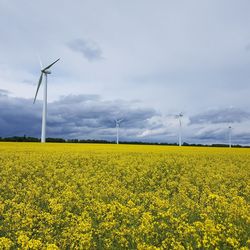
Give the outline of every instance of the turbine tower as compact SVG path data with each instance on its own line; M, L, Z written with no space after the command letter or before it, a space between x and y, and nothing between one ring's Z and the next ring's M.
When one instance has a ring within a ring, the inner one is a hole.
M43 83L43 105L42 122L41 140L42 144L46 142L46 129L47 111L47 82L48 74L51 74L51 70L50 72L49 70L54 64L60 60L60 58L58 59L49 65L47 67L43 68L41 63L41 74L39 79L35 96L33 103L34 104L36 100L39 89L43 79L43 75L45 77L45 81Z
M228 128L228 136L229 144L229 148L231 148L232 144L231 138L232 134L232 128L230 125Z
M118 120L118 119L115 120L116 124L116 144L119 144L119 133L120 123L124 120L122 119Z
M177 117L179 121L179 146L182 146L182 120L181 120L183 116L182 112L181 114L180 112L177 116Z

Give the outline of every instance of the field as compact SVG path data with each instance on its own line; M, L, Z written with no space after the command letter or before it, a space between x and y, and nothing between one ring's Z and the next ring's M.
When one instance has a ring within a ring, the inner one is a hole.
M250 249L250 149L206 148L119 145L65 144L8 143L0 143L0 249L217 249Z

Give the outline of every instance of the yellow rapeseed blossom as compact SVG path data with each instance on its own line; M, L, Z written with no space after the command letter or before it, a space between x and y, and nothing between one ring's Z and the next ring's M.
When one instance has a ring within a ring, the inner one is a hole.
M186 249L250 249L250 149L181 147L90 144L76 144L0 143L0 249L45 249L49 250L64 249Z

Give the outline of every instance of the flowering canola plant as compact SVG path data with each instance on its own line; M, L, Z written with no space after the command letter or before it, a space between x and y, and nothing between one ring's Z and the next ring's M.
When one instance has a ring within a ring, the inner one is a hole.
M250 249L250 149L208 148L156 146L81 144L0 143L0 249L153 249Z

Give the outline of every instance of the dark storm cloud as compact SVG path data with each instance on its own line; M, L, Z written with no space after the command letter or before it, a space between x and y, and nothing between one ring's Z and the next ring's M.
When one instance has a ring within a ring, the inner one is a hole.
M67 44L70 49L76 52L78 52L82 54L88 61L94 61L102 59L102 51L98 44L95 42L90 40L80 39L75 39Z
M139 131L149 125L147 120L158 113L152 109L133 107L133 103L122 101L112 101L114 102L103 101L98 95L83 95L75 96L72 95L63 97L59 100L48 104L47 135L49 137L78 138L103 139L112 139L115 133L114 129L115 125L114 119L122 117L124 120L122 127L128 130L128 136L135 136ZM39 100L34 106L31 99L15 98L4 95L0 95L0 136L4 137L17 135L18 136L26 135L40 137L41 120L42 104Z
M213 127L204 130L200 130L196 135L194 130L194 134L190 134L190 136L188 139L189 142L192 142L206 144L211 144L215 143L222 144L228 144L229 140L229 130L227 126L223 127L224 126L218 127L213 128ZM242 132L238 132L236 131L233 126L232 131L232 143L234 144L249 145L250 137L250 133Z
M225 137L227 133L228 129L216 128L209 128L203 131L201 131L196 135L192 136L192 138L193 138L205 141L214 140L223 140Z
M230 109L211 110L194 116L190 117L190 123L193 124L201 124L210 123L214 124L221 123L228 123L241 122L250 119L250 113L240 109L234 108L228 108Z
M34 136L39 134L39 130L40 114L40 109L36 106L32 104L32 100L20 98L13 98L6 95L0 95L0 136L11 136L16 135L21 136L25 134L29 134L30 136Z
M122 100L106 101L97 95L71 95L62 97L58 100L48 104L47 137L77 138L80 139L99 139L114 140L116 135L115 124L115 119L124 119L121 125L120 136L122 140L132 140L162 142L176 142L178 135L178 125L173 117L167 116L163 116L152 109L139 107L136 102L130 102ZM250 138L250 114L234 107L230 109L218 110L211 111L187 118L183 125L183 140L190 143L201 143L205 144L214 143L228 143L228 126L227 122L232 121L232 140L234 144L249 144ZM40 137L41 127L42 102L38 100L33 106L33 99L28 99L11 97L6 94L0 94L0 137L17 136L29 136ZM6 93L4 90L0 92Z
M115 124L114 120L118 118L123 118L124 120L122 126L128 129L135 128L136 130L134 136L136 136L136 131L144 128L148 124L146 120L157 114L154 110L143 108L144 109L133 107L130 102L120 101L113 101L115 102L104 101L99 97L94 95L92 96L78 95L80 96L67 96L62 98L58 101L50 104L50 108L48 120L50 126L64 127L56 131L59 135L63 136L62 131L66 132L67 136L86 136L86 133L94 137L100 133L111 128L114 128ZM113 133L112 131L109 133L110 137Z
M250 133L246 133L244 132L242 133L238 133L237 136L237 140L238 138L237 143L238 144L249 144L250 138Z

